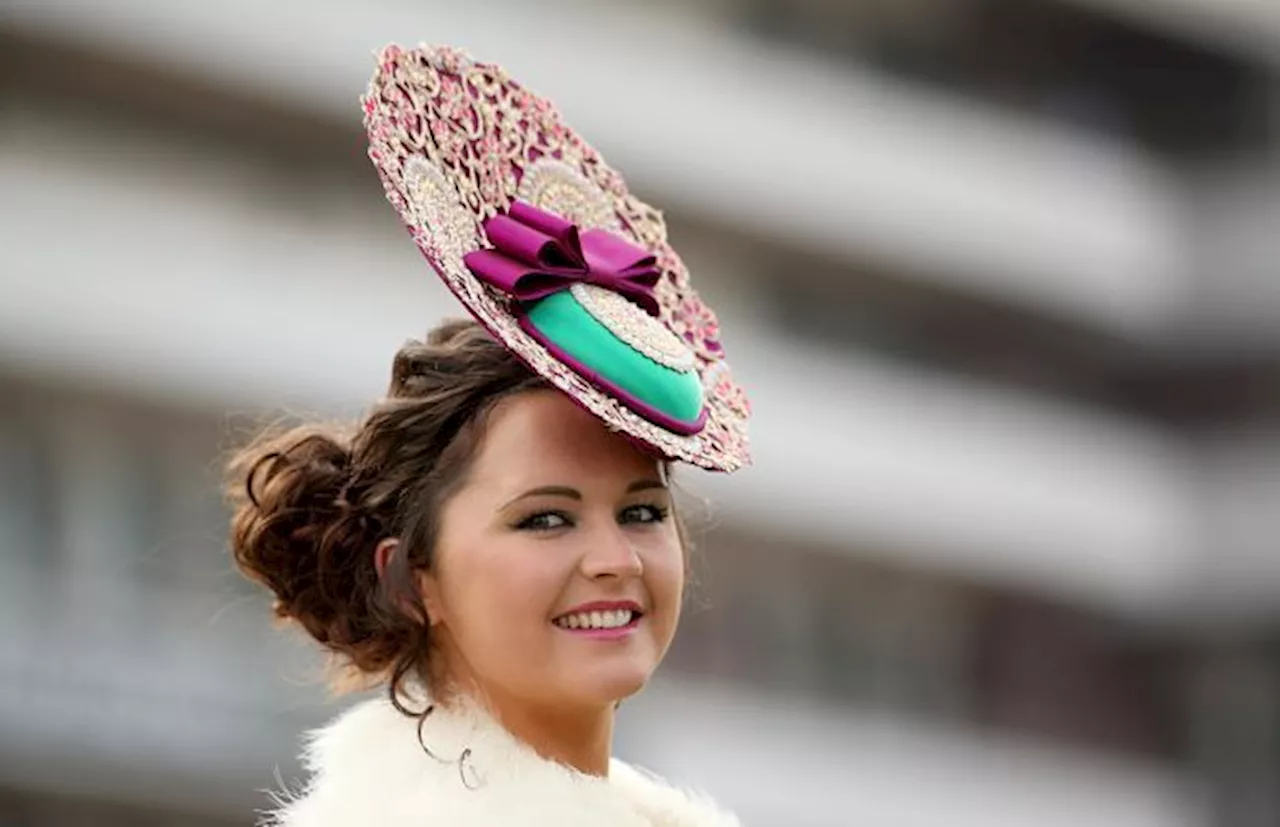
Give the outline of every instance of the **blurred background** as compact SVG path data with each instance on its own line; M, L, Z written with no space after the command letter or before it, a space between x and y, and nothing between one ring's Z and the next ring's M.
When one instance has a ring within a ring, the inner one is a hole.
M0 825L250 825L277 779L297 778L297 736L347 703L326 697L313 649L270 625L267 599L231 573L218 482L220 460L265 411L352 417L383 391L395 348L456 309L406 238L365 156L357 101L383 42L451 42L501 64L545 95L668 217L673 240L723 322L729 355L755 402L756 467L729 479L687 472L684 485L713 504L701 545L701 593L660 680L622 711L619 753L717 795L753 827L869 825L904 827L1250 827L1280 824L1280 198L1280 6L1272 0L444 0L340 2L0 0Z

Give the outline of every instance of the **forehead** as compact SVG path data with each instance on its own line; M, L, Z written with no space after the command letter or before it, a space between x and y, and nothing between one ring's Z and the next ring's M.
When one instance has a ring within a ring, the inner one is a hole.
M469 477L476 483L515 487L528 483L541 484L549 481L584 483L594 479L631 481L638 477L652 477L659 473L659 460L644 453L625 438L609 430L602 422L556 390L538 390L521 393L503 401L492 411Z

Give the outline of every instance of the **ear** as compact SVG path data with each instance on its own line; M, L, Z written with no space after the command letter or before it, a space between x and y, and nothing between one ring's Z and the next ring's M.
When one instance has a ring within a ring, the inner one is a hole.
M399 543L398 539L394 538L385 538L377 544L374 553L375 570L380 581L384 578L386 568L392 556L398 547Z
M431 572L416 572L415 577L422 604L427 614L428 623L433 626L440 622L442 615L440 610L439 585L436 577ZM380 580L384 577L386 569L399 547L399 540L395 538L385 538L379 542L374 551L375 569Z

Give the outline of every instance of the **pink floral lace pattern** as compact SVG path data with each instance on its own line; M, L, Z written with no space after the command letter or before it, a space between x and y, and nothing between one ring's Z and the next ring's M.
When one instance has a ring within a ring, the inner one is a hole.
M424 47L408 50L392 45L381 51L377 70L362 101L371 158L379 172L387 197L409 228L416 244L452 291L476 317L530 366L612 427L651 446L666 456L714 470L731 471L750 463L747 423L750 411L744 391L734 382L721 346L717 319L692 288L684 264L668 243L662 215L630 194L622 177L562 121L554 105L517 84L500 66L476 62L462 51L448 47ZM656 255L664 276L656 291L660 306L660 320L694 351L706 394L708 413L706 427L693 437L675 434L642 418L562 364L519 327L505 296L479 282L462 263L461 254L485 245L481 222L509 207L520 191L527 169L540 183L535 189L552 201L534 204L585 226L607 224Z

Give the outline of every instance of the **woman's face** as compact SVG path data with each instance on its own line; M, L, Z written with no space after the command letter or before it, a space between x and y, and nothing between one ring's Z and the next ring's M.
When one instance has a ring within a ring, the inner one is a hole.
M438 648L433 655L452 685L481 691L491 702L515 702L555 708L609 705L640 690L664 656L677 626L684 581L684 555L672 515L672 500L661 466L556 391L531 391L506 400L495 408L464 484L443 508L433 571L423 575L423 588Z

